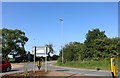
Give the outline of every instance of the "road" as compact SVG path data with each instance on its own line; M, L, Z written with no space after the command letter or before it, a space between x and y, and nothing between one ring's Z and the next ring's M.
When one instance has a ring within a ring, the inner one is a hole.
M106 71L100 70L100 71L88 69L84 69L74 68L65 67L55 66L52 64L56 62L48 62L47 65L47 70L51 70L56 71L68 73L77 74L84 76L111 76L111 72L110 71ZM0 76L7 74L9 74L17 72L21 72L25 71L25 68L27 68L27 70L33 70L33 69L37 70L37 66L31 63L29 64L22 64L24 65L20 67L16 67L16 69L14 66L11 72L8 72L0 73ZM44 64L41 68L41 70L44 70L45 69L45 65Z
M74 74L78 74L86 76L111 76L111 72L110 71L106 71L100 70L100 71L88 69L72 68L68 67L65 67L55 66L51 63L55 63L53 62L48 62L47 65L48 70L50 70L62 72L70 73ZM44 67L43 65L42 70L44 70L45 66Z

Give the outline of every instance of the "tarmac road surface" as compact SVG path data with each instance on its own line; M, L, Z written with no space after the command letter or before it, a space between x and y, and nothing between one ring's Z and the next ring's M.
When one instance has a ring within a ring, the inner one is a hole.
M52 65L56 62L52 61L51 62L47 62L47 70L51 70L61 72L67 73L78 74L82 76L92 76L90 77L95 76L99 76L109 78L113 78L110 76L112 76L110 71L106 71L100 70L100 71L88 69L73 68L67 67L56 66ZM31 63L28 64L24 63L20 63L18 64L22 66L14 66L12 70L10 72L6 72L0 73L0 76L7 74L9 74L17 72L22 72L26 70L26 69L29 70L38 70L37 66ZM45 70L45 64L43 64L43 67L42 65L41 70Z

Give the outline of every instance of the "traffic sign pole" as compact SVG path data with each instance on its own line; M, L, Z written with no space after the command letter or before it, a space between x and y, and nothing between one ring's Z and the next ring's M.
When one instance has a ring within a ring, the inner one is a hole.
M45 47L45 72L47 72L47 47Z
M35 64L36 66L35 62L36 52L36 45L34 48L34 73L35 71Z

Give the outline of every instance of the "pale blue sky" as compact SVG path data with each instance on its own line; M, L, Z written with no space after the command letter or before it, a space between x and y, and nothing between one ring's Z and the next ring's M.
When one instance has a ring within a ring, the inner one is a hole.
M2 0L2 2L119 2L119 0Z
M103 31L105 31L105 34L109 37L117 37L118 35L118 3L103 2L84 2L86 3L80 2L65 2L61 3L51 2L46 3L38 2L37 3L33 2L17 2L11 3L13 2L7 3L4 2L2 5L2 27L4 28L15 29L19 29L25 32L27 37L29 38L29 40L26 45L26 50L27 50L31 51L33 45L39 46L47 44L49 42L53 44L54 46L55 51L57 51L60 49L61 41L61 24L59 20L59 18L61 18L62 17L64 21L63 24L63 44L65 44L69 42L74 41L84 42L86 33L90 30L94 28L98 28ZM56 52L56 54L59 54L59 52Z

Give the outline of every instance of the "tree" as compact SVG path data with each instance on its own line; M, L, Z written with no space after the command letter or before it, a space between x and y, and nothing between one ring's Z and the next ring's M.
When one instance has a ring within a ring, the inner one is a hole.
M97 28L92 30L91 31L90 29L86 35L86 39L84 43L86 49L85 49L84 53L85 55L84 56L85 58L90 60L90 59L94 58L95 55L93 55L97 52L94 46L95 46L94 43L96 39L105 39L108 37L105 35L105 31L101 31Z
M98 39L103 39L108 37L105 35L105 31L101 31L97 28L95 29L89 30L87 34L86 33L86 37L85 44L90 43L95 40Z
M0 28L0 54L2 54L2 30Z
M56 60L60 57L59 56L54 54L51 58L53 59L51 60Z
M120 39L118 38L108 38L104 39L97 39L93 42L95 43L93 44L96 52L94 52L95 57L94 55L94 57L99 59L102 58L102 59L109 58L113 56L116 56L118 53L118 47L119 43L118 42Z
M81 52L83 44L79 42L71 42L67 44L63 47L63 49L64 63L68 62L69 61L75 61L79 59L81 59L81 54L82 56ZM60 50L60 51L59 57L60 55L59 60L61 63L62 51L62 50Z
M25 55L25 51L26 53L24 46L25 44L28 40L28 38L26 37L24 32L20 30L16 29L15 30L4 28L2 30L2 51L3 57L8 57L6 56L10 53L16 52L18 56L19 55Z
M47 53L49 61L51 57L51 56L49 55L54 53L53 44L49 43L51 44L47 44L45 45L49 48L49 52Z
M86 35L86 39L84 43L76 42L71 42L65 45L60 51L59 57L60 56L58 60L59 62L63 61L61 59L62 55L62 51L63 49L64 63L70 61L75 61L82 60L80 61L89 60L102 60L110 58L110 57L119 55L118 51L120 50L120 41L119 43L120 39L120 38L109 38L105 35L105 31L101 31L98 29L94 29L91 31L90 29Z

